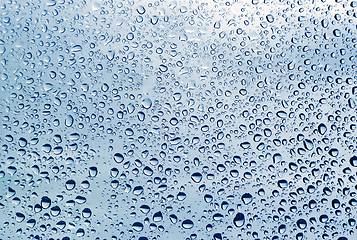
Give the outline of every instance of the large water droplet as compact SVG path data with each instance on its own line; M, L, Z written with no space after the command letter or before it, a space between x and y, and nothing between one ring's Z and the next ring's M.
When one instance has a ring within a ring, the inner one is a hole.
M307 226L307 222L303 219L299 219L297 222L297 226L301 229L305 229Z
M185 229L191 229L194 225L194 223L189 219L187 219L182 222L182 227Z
M251 203L253 198L251 194L250 193L246 193L242 195L242 199L243 203L247 205L247 204Z
M114 159L116 163L122 163L124 159L124 156L120 153L115 153L114 155Z
M351 157L349 161L350 163L353 167L357 167L357 156L352 156L354 157Z
M202 179L202 174L198 172L196 172L192 174L191 177L191 178L195 183L199 183Z
M242 227L244 225L245 221L245 217L243 213L239 212L238 212L233 220L234 225L237 227Z

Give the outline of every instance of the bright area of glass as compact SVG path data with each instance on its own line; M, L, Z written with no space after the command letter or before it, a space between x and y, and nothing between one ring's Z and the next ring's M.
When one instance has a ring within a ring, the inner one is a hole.
M297 240L326 239L338 240L355 239L357 211L356 101L357 89L356 64L357 2L348 0L162 0L156 1L138 0L0 0L0 139L1 143L0 180L0 239L35 239L64 240L73 239L128 240L193 239L202 240L260 239L268 240L291 239Z

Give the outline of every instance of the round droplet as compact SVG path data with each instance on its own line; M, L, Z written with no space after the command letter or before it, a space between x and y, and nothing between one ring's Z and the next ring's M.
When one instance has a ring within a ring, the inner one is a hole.
M327 215L325 214L324 214L320 216L319 219L321 223L326 223L328 220L329 219Z
M187 219L182 222L182 227L185 229L191 229L194 225L194 224L191 220Z
M303 230L304 229L307 227L307 222L303 219L299 219L297 222L297 226L301 229Z
M79 228L76 232L76 236L79 237L83 237L85 234L85 230L81 228Z
M76 203L80 204L84 204L86 202L86 198L82 196L77 196L75 199Z
M125 135L130 136L134 135L134 131L130 128L127 128L125 131Z
M211 195L207 194L204 196L204 201L208 203L210 203L213 199L213 197Z
M143 230L144 226L141 222L137 222L133 223L132 227L135 231L139 232Z
M222 220L224 217L222 214L218 213L217 213L213 215L213 220L218 221Z
M163 216L161 212L161 211L157 212L153 215L153 220L154 222L158 222L163 220Z
M17 211L16 216L15 218L16 222L20 223L21 222L25 219L25 215L19 212L18 213Z
M52 148L50 144L45 144L42 146L42 150L46 153L50 153L52 149Z
M233 221L234 225L237 227L242 227L244 225L245 221L245 217L243 213L239 212L238 212L235 217Z
M56 227L60 229L61 230L65 228L66 224L66 222L64 221L59 221L56 225Z
M274 19L273 15L269 14L266 16L267 21L270 23L271 23L275 20Z
M118 173L119 175L119 170L116 168L112 168L110 171L111 178L112 177L117 177Z
M76 184L74 180L68 180L65 185L67 190L73 190L75 188Z
M337 199L333 199L332 202L332 207L335 209L339 208L340 204L340 201Z
M141 205L140 207L140 211L145 214L149 213L150 211L150 207L147 205Z
M351 156L349 163L350 161L350 163L353 167L357 167L357 156L353 156L352 158Z
M169 122L170 122L170 124L174 126L177 125L178 121L177 118L173 117L174 118L171 118Z
M202 179L202 174L198 172L196 172L192 174L191 177L191 178L195 183L199 183Z
M136 186L133 190L133 194L138 196L139 195L144 191L144 190L142 186Z
M21 137L18 142L19 146L22 147L26 147L27 143L27 140L25 138Z
M71 115L67 115L65 119L65 124L67 127L71 127L73 124L74 120L72 116Z
M55 206L51 208L51 212L50 210L52 216L57 216L61 213L61 209L57 206Z
M81 184L82 188L86 189L90 187L90 185L88 181L86 180L84 180L84 182L83 180Z
M180 201L182 201L186 199L186 194L183 192L179 192L177 195L177 199Z
M124 158L124 156L120 153L115 153L114 155L114 159L116 163L120 163L123 162Z
M278 231L280 234L284 234L286 230L286 225L283 224L279 226Z
M141 4L139 7L138 5L137 12L142 15L143 14L147 11L145 9Z
M250 193L247 193L243 194L241 198L242 198L243 203L246 205L252 202L253 197L252 196Z
M82 210L82 214L83 218L87 218L91 217L92 213L90 209L89 208L85 208Z
M282 118L286 118L287 117L287 113L284 111L279 111L275 114L279 117Z
M95 166L89 168L89 176L91 177L95 177L96 176L98 171L97 172L97 167L93 167Z
M339 152L339 150L335 148L331 148L329 151L329 154L333 157L334 157L338 156Z
M41 200L41 205L43 209L46 209L50 207L51 203L50 197L49 199L46 195L45 197L42 197Z
M280 188L284 188L288 187L288 182L284 179L278 181L278 185Z
M321 123L318 127L318 130L321 135L323 135L327 132L327 128L325 124Z
M237 178L239 176L239 172L236 170L231 170L230 172L230 176L234 178Z
M26 225L31 228L33 228L35 226L36 222L36 220L35 219L31 219L27 221Z
M146 166L143 170L144 175L148 176L152 176L153 175L153 171L150 167Z

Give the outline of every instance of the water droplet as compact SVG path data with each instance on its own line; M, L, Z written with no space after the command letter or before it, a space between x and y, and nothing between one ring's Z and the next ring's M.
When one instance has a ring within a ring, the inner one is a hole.
M245 221L245 217L243 213L239 212L238 212L234 218L233 222L236 227L242 227L244 225Z
M278 181L278 186L281 188L287 188L288 186L288 182L284 179Z
M161 212L161 211L157 212L153 215L153 221L155 222L159 222L163 220L163 216Z
M143 108L148 109L152 106L152 102L150 98L145 98L142 102L142 104Z
M144 226L141 222L137 222L133 223L132 227L135 231L139 232L143 230Z
M250 193L246 193L242 195L242 199L243 203L247 205L247 204L251 203L253 198L251 194Z
M72 52L78 52L82 51L82 46L80 45L75 45L74 47L73 45Z
M202 178L202 174L198 172L196 172L191 175L191 179L196 183L197 183L201 182Z
M91 210L89 208L85 208L82 210L82 214L83 218L90 218L92 214Z
M351 157L349 161L350 163L353 167L357 167L357 157L356 156L352 156L354 157Z
M51 215L55 217L59 215L60 215L61 211L61 210L58 206L54 206L53 208L52 206L50 213L51 211Z
M182 227L185 229L189 229L193 228L194 224L190 219L187 219L182 222Z
M67 115L65 119L65 124L67 127L71 127L73 124L74 120L72 116L71 115Z
M73 190L75 188L76 184L74 180L68 180L65 185L67 190Z
M41 207L44 209L46 209L50 207L51 206L51 202L50 198L49 198L45 196L41 198Z
M297 222L297 226L301 229L303 230L304 229L307 227L307 222L303 219L299 219Z
M115 153L114 155L114 159L116 163L122 163L124 160L124 156L120 153Z
M25 217L25 215L19 212L17 212L16 215L15 219L17 223L18 222L19 223L24 221Z
M89 168L89 176L92 177L96 177L98 172L97 167L92 166L92 167Z

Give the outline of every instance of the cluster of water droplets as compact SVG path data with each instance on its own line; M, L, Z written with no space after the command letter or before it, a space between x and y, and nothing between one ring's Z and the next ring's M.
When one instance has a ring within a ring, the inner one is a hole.
M7 1L0 3L0 113L1 117L0 208L0 239L132 239L147 240L170 239L332 239L355 239L356 225L357 192L356 116L357 87L356 70L356 2L348 0L322 1L253 0L241 1L89 1L56 0L34 1Z

